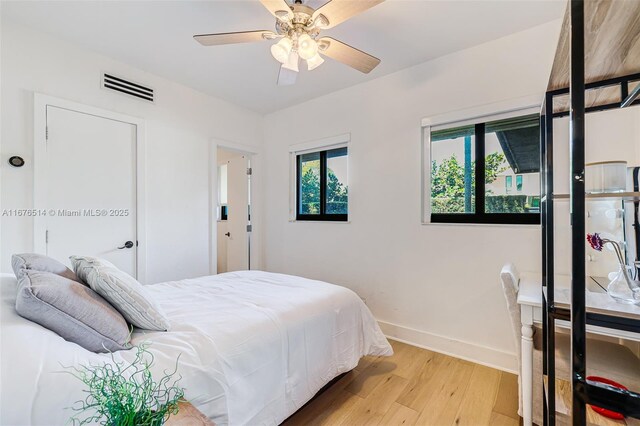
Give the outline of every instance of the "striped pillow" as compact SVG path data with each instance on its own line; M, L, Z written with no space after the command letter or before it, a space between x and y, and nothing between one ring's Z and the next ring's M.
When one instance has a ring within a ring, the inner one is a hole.
M83 256L71 256L70 259L77 276L86 283L97 293L109 302L120 312L127 321L136 327L149 330L165 331L169 329L169 323L164 314L153 300L142 284L129 275L117 268L109 262L98 258Z

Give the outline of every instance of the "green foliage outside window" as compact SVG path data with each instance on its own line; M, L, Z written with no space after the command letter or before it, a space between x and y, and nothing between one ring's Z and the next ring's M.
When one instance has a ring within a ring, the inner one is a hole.
M305 161L302 166L302 173L300 189L301 198L300 213L303 214L320 214L320 179L319 175L320 167L320 160Z
M432 213L465 213L465 166L458 161L457 156L453 155L449 158L445 159L439 163L432 161L431 176L431 207ZM485 212L490 213L525 213L526 196L494 195L488 193L485 199ZM505 156L501 153L495 152L487 155L485 159L485 184L489 185L494 182L501 173L508 169ZM471 187L475 189L475 161L471 161ZM471 205L475 205L475 198L472 194L472 201Z
M320 178L319 174L320 166L320 160L305 161L302 166L301 189L301 214L320 214ZM348 214L348 189L337 177L331 169L327 169L326 210L326 214Z

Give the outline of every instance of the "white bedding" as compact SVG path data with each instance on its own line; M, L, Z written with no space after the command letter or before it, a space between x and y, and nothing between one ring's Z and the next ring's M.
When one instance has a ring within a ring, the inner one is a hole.
M146 286L171 321L170 332L133 332L133 344L149 340L155 360L154 372L171 369L180 353L179 373L183 376L180 385L186 388L186 398L219 425L277 425L298 409L335 376L354 368L363 355L392 355L392 350L369 310L355 293L342 287L292 276L254 271L245 271ZM1 279L2 295L0 333L1 356L0 425L63 425L74 412L64 408L83 398L82 383L63 371L62 365L110 362L110 355L92 353L17 315L14 308L16 279L4 274ZM115 360L132 360L135 351L120 351L115 354Z

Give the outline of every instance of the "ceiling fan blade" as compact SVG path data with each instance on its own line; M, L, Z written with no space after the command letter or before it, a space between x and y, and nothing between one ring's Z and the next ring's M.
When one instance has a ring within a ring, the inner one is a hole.
M284 64L280 68L277 83L278 86L286 86L295 84L297 78L298 72L292 70L284 67Z
M259 31L233 32L229 33L208 34L194 35L193 38L201 44L207 46L231 44L253 42L274 39L280 36L271 31L261 30Z
M344 43L329 37L321 37L318 41L320 53L349 66L357 70L367 74L373 70L381 61L381 60Z
M373 7L383 2L385 0L330 0L330 1L315 11L311 18L315 20L319 15L323 15L328 20L328 24L321 27L324 28L332 28L348 19Z
M285 0L260 0L263 6L273 15L277 18L282 20L289 19L293 19L294 15L290 7Z

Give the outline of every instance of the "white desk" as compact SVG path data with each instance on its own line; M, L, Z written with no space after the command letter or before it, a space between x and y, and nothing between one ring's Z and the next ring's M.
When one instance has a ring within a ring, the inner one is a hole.
M539 274L521 274L517 301L521 308L522 339L521 344L521 391L523 407L523 426L530 426L532 422L533 398L533 342L534 324L542 324L542 294L541 279ZM616 302L608 296L605 290L588 277L586 299L586 304L589 312L598 312L636 318L640 318L640 307ZM570 300L570 276L555 276L555 302L556 306L569 308ZM629 340L640 341L640 334L613 329L587 325L587 332ZM565 321L556 321L557 326L569 328L570 324Z

